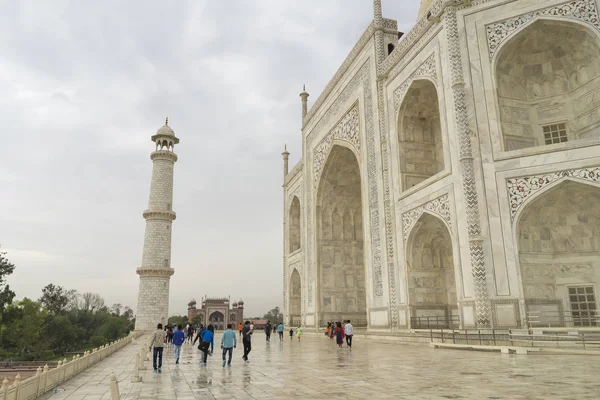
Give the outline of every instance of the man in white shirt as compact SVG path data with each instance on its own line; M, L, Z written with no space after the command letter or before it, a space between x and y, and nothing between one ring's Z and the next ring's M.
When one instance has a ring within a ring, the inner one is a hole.
M347 320L345 325L344 328L344 332L346 339L347 346L351 348L352 347L353 327L350 322L350 320Z

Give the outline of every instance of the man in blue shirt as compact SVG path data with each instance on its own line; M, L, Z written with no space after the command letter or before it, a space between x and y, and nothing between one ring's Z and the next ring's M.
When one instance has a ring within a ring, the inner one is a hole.
M185 340L185 335L182 329L182 325L178 325L177 328L173 334L174 353L174 357L176 360L175 364L179 364L180 353L181 351L181 347Z
M211 323L202 333L200 346L200 350L204 353L203 355L203 359L200 363L207 366L207 358L208 354L213 352L214 348L214 328ZM210 351L209 349L210 346Z
M222 361L222 366L225 367L226 361L226 354L229 353L227 365L229 367L231 367L232 355L233 348L235 348L237 344L236 334L232 330L232 324L227 324L227 330L223 334L221 340L221 348L223 352L222 355L223 360Z
M278 325L278 327L277 328L280 340L281 342L283 339L284 326L282 322Z

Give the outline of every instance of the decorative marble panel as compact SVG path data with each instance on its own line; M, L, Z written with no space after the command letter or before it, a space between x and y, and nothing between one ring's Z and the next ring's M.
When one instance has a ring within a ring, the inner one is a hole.
M410 75L408 79L403 82L394 92L394 109L396 113L401 105L403 100L409 89L413 81L420 77L428 77L436 81L436 66L435 53L433 53Z
M402 222L404 238L405 242L408 239L409 233L414 225L425 211L427 211L438 216L446 222L451 227L451 218L448 193L437 198L416 208L402 214Z
M316 147L314 151L313 167L314 173L313 180L313 184L316 189L321 173L333 144L334 139L346 141L350 144L360 153L361 148L359 122L359 108L357 103L322 140Z
M379 220L378 186L376 166L376 152L374 136L374 124L372 87L370 62L366 62L346 86L316 125L312 131L319 132L331 119L337 115L343 105L354 93L359 86L363 87L364 114L366 131L367 175L369 202L369 213L371 229L371 247L372 259L373 291L375 296L383 296L383 291L381 249L381 240ZM314 256L313 252L314 222L312 217L314 189L315 185L308 185L307 202L306 223L308 236L306 258L307 273L308 307L312 306L314 298L313 266ZM314 151L307 154L307 165L310 165L315 156ZM312 110L318 108L315 102ZM312 171L314 177L315 171Z
M517 30L531 21L540 17L556 17L580 20L600 31L600 23L598 19L598 13L595 0L578 0L536 11L520 16L495 23L486 26L489 54L491 60L501 44Z
M540 175L513 178L507 179L507 189L509 197L509 203L512 221L526 199L545 187L555 182L565 178L570 178L595 182L600 182L600 167L591 167L593 168L577 169L561 171Z

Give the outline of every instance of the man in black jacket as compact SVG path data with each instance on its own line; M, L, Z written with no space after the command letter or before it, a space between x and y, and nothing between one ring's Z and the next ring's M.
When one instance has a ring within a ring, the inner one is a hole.
M269 342L270 340L271 333L272 327L269 320L265 326L266 341Z
M250 354L251 348L251 336L253 332L250 328L250 321L245 321L245 325L243 329L242 330L242 336L244 351L243 357L244 361L248 363L249 362L248 357L249 352Z

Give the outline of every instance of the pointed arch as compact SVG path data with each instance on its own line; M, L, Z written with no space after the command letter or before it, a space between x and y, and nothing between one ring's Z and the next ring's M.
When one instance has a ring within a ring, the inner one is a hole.
M457 289L453 245L449 227L443 219L428 212L423 212L415 224L408 237L406 255L408 294L409 305L411 312L411 328L447 328L460 326L460 319L458 309Z
M412 81L399 109L397 124L400 174L402 190L404 191L422 182L443 171L445 167L442 126L438 93L436 86L430 79L420 78Z
M353 150L345 146L334 144L325 163L318 186L316 208L317 278L317 288L319 304L319 312L323 321L350 319L357 322L357 325L366 325L366 297L365 266L363 249L362 194L360 166Z
M508 151L532 147L554 145L597 136L600 120L596 116L600 107L600 35L587 24L571 19L535 18L511 34L496 50L492 62L499 108L503 150Z
M290 273L289 288L289 315L290 313L289 321L292 325L299 326L301 325L302 303L302 283L300 274L296 268L293 268L291 275Z
M293 253L301 248L301 211L300 202L297 196L293 196L288 214L288 221L289 227L288 231L289 245L289 253Z
M589 182L564 179L540 193L523 206L515 227L515 242L518 248L517 259L528 322L532 326L595 326L599 324L596 297L600 280L600 250L600 187Z

